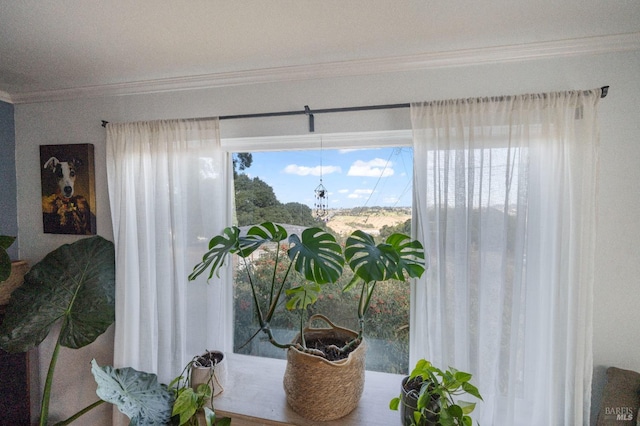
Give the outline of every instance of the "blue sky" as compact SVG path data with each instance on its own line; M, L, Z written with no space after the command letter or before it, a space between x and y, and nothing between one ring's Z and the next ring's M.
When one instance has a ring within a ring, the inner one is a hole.
M314 208L314 191L320 182L320 166L322 162L322 183L329 193L328 208L350 208L367 206L402 207L411 206L412 174L412 148L403 147L357 150L322 150L322 157L319 150L267 152L253 152L253 165L244 172L251 177L259 177L273 187L277 197L282 203L299 202Z

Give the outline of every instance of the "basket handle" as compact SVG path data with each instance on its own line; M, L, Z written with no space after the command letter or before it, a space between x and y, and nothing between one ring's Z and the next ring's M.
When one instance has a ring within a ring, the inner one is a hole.
M320 328L313 328L311 325L314 319L319 319L323 321L329 325L332 329L339 329L341 328L337 326L330 320L325 316L321 314L314 314L309 318L306 329L309 330L323 330Z

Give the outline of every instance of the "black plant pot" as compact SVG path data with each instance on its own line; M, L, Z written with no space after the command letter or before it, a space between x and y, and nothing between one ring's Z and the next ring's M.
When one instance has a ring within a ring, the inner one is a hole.
M414 424L414 413L417 409L417 402L421 385L421 378L417 378L410 382L408 376L402 380L401 389L401 400L399 409L402 423L403 426L410 426ZM417 426L436 426L439 416L436 414L427 414L426 419L422 417ZM431 412L435 413L439 412L440 408L439 401L436 399L432 399L427 407Z

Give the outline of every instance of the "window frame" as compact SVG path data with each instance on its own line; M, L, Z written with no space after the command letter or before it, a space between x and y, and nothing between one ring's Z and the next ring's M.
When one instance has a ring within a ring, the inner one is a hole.
M354 132L274 136L229 138L221 138L221 149L228 153L230 163L232 154L238 152L261 152L315 150L322 148L327 150L350 149L373 149L385 147L413 147L413 135L411 129L393 130ZM410 283L409 321L411 327L411 322L414 317L412 312L414 304L410 301L414 293L414 279ZM230 202L227 208L231 211L235 206L233 190L233 186L230 186L227 198ZM229 317L226 322L231 328L230 332L233 336L235 324L233 310L229 310ZM233 274L226 274L226 285L233 288ZM411 354L411 338L409 344L409 351ZM407 371L411 370L408 364ZM412 195L412 208L414 203Z

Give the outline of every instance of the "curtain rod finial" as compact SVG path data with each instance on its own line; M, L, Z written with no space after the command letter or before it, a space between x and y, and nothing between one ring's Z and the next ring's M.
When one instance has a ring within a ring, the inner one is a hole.
M101 120L102 125L101 123L102 128L103 127L107 127L105 126L110 122L103 120Z
M609 88L609 86L602 86L601 89L601 98L605 98L607 96Z

